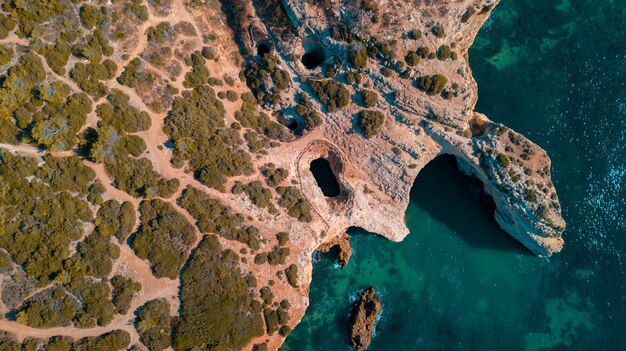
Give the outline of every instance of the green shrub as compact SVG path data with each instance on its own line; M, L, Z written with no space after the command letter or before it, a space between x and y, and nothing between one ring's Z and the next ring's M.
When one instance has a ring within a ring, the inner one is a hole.
M81 339L74 344L72 351L113 351L124 350L129 346L131 338L127 331L120 330L115 330L96 337L87 337Z
M452 57L452 52L449 46L444 44L440 46L437 52L437 56L439 60L444 61Z
M92 30L95 26L100 26L106 21L107 17L107 11L105 6L98 7L87 5L83 5L80 9L80 15L81 21L84 27L88 30Z
M356 69L363 69L367 67L368 59L367 52L365 46L352 46L349 52L348 59L352 66Z
M310 131L314 129L323 123L323 119L319 113L315 111L311 111L305 115L305 128Z
M68 285L68 289L80 303L81 307L74 317L73 321L74 325L80 328L92 328L96 326L104 326L109 324L112 320L115 309L110 299L111 292L107 280L97 281L89 277L81 276L77 277L73 277Z
M63 270L62 262L69 254L69 247L72 242L80 239L84 233L83 222L92 222L93 216L87 202L67 191L54 192L52 187L42 181L38 181L34 175L38 168L38 160L28 157L14 155L0 148L0 177L4 191L0 192L0 209L4 214L0 219L0 246L9 252L14 262L22 266L29 277L35 280L39 286L45 286ZM29 181L29 177L34 177L33 181Z
M286 210L288 215L297 219L302 222L310 222L312 219L310 208L304 197L298 189L292 186L281 186L276 188L276 192L281 196L277 203Z
M70 72L70 78L75 81L84 92L96 99L106 96L108 93L108 87L100 81L113 79L115 77L116 69L117 68L114 62L110 60L105 60L102 64L94 63L89 63L77 62L74 67Z
M186 88L193 88L209 82L210 77L210 73L205 65L205 60L200 52L193 52L187 62L191 67L191 71L187 72L185 76L185 80L182 85Z
M284 70L280 69L275 69L272 73L272 80L275 86L278 90L284 90L288 89L291 82L291 79L288 72Z
M141 22L146 22L149 18L149 13L147 7L143 5L143 4L142 0L129 0L125 5L125 11L131 13L137 17Z
M433 96L431 95L436 95L441 93L444 89L447 83L447 79L445 76L438 74L430 76L423 76L418 79L417 83L419 88L427 94Z
M15 28L15 20L1 13L0 14L0 39L4 39L8 37L9 33Z
M443 26L439 25L438 25L431 28L431 32L438 38L442 38L445 37L445 32Z
M97 64L105 57L110 56L114 53L114 49L108 44L108 41L102 30L96 28L86 41L81 41L75 44L72 48L73 55L79 58L89 60L90 63Z
M414 29L408 32L408 38L414 40L418 40L422 37L422 33L421 30L417 29Z
M128 132L132 133L147 130L151 124L151 118L147 112L139 110L130 104L130 98L120 90L116 89L112 89L107 97L107 102L96 106L96 113L101 120L99 123L100 126L105 125L113 126L117 131L124 132Z
M286 232L280 232L276 234L276 238L279 246L285 246L289 241L289 234Z
M140 206L141 220L141 226L132 239L132 247L139 258L149 260L152 271L157 278L166 277L172 279L177 279L190 247L195 241L195 232L191 224L177 211L169 204L161 200L143 200Z
M311 80L308 82L314 93L325 107L330 111L334 111L347 106L350 102L350 93L344 85L334 80L329 79L325 80Z
M420 57L416 52L410 51L405 57L405 61L407 65L411 66L415 66L416 65L420 62Z
M472 16L476 13L476 11L473 7L469 7L464 13L461 18L461 22L463 23L467 23Z
M106 278L112 270L113 260L118 258L120 253L119 248L110 241L110 237L97 231L95 231L90 234L81 242L77 246L76 253L64 262L64 269L72 275L76 277L85 275L100 278Z
M172 140L176 146L173 152L172 161L174 165L182 164L184 160L188 160L190 166L198 180L210 187L222 189L228 177L252 173L252 163L249 155L239 147L242 143L238 132L225 126L224 120L225 110L222 103L218 100L213 89L204 85L198 87L191 91L183 92L182 97L176 97L172 109L165 118L163 130Z
M148 28L146 32L147 36L149 42L153 44L162 44L166 42L173 34L175 34L174 30L169 22L162 22L154 26Z
M135 211L133 205L128 201L121 203L115 200L108 200L102 204L97 214L95 224L98 231L105 235L117 237L118 241L122 243L127 239L135 223Z
M263 208L267 208L271 204L272 198L271 191L263 186L260 180L256 180L251 182L244 185L242 182L236 181L231 191L232 193L236 194L245 193L252 202L257 206Z
M8 64L11 60L14 54L14 50L11 48L7 46L0 44L0 66L2 66Z
M508 157L504 154L503 153L499 153L496 157L496 160L500 166L500 167L505 168L509 166L510 165L510 161Z
M111 278L110 282L113 288L112 295L112 302L115 308L115 312L123 315L127 313L131 306L132 299L136 293L141 292L141 284L134 281L130 278L119 275L115 275L115 276Z
M535 192L528 188L525 188L524 190L524 194L525 198L528 202L535 203L537 202L537 200Z
M292 287L296 288L299 286L298 283L298 269L296 265L292 264L284 271L287 278L288 282Z
M289 141L293 139L292 135L285 127L278 123L271 120L270 116L263 112L257 113L257 102L253 95L246 93L241 95L243 102L241 109L235 113L235 118L240 122L243 127L252 129L270 139L282 141Z
M270 163L260 168L261 173L265 178L266 184L271 187L275 187L278 185L288 177L288 171L282 167L276 168L274 164Z
M377 93L373 90L363 90L361 93L363 106L367 108L375 107L378 101L378 93Z
M363 133L366 138L369 138L377 134L384 123L385 118L383 114L379 111L375 110L364 110L360 112L358 120L358 124Z
M424 46L420 46L416 51L416 53L422 58L420 59L425 59L429 58L430 52L429 48Z
M166 299L162 298L160 299L150 300L138 309L137 316L134 323L134 326L140 337L141 342L151 351L160 351L168 348L171 344L171 325L170 306Z

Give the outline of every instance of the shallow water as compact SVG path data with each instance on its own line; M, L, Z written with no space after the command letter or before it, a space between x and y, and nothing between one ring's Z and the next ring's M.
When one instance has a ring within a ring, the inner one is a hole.
M311 304L302 322L288 338L282 350L349 350L346 329L351 298L358 289L373 285L381 292L384 308L370 350L626 350L626 317L623 257L626 248L626 0L560 1L503 0L480 33L470 53L470 62L479 86L478 110L526 135L547 150L553 161L553 177L567 221L564 250L550 259L540 259L532 256L499 229L481 203L478 190L444 158L438 158L422 170L415 183L406 217L411 233L402 243L394 243L376 235L357 230L351 232L354 254L348 266L342 272L328 255L315 263L311 293Z

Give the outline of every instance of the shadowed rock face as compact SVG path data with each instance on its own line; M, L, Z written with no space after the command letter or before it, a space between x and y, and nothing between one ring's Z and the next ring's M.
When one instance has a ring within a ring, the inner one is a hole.
M359 292L359 298L355 303L352 309L349 324L351 345L357 350L363 350L370 345L373 331L376 324L376 320L382 309L382 304L378 295L373 287L371 287Z

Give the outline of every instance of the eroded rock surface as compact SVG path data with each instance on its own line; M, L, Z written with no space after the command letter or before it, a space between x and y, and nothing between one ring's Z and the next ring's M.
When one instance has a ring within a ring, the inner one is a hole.
M358 299L352 308L350 318L349 325L351 346L358 350L364 350L370 345L373 332L376 324L377 318L382 309L382 304L378 295L373 287L369 287L358 293Z
M344 232L343 234L337 237L332 238L331 241L321 244L317 249L317 251L326 253L332 251L330 250L336 249L336 259L341 267L343 268L347 265L352 254L352 249L350 243L350 236Z

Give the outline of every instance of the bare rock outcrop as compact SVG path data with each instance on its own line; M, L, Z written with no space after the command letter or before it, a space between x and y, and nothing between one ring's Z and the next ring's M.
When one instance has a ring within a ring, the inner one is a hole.
M351 346L358 350L364 350L370 345L373 332L376 324L377 318L382 309L382 303L373 286L359 292L358 299L353 306L351 312L349 324Z
M336 259L341 267L343 268L347 265L352 254L352 249L350 243L350 237L345 231L342 235L332 238L331 241L321 244L317 249L317 251L326 253L331 251L332 249L336 249Z

